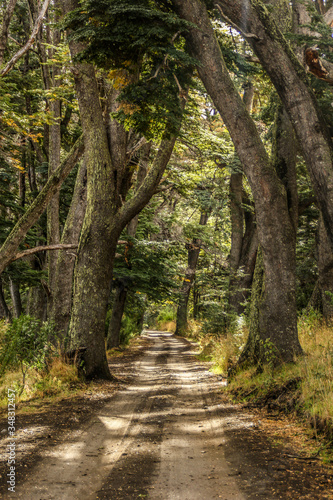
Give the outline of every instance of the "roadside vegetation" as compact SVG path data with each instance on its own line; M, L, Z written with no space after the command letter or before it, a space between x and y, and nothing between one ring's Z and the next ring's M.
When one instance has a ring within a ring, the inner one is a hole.
M273 363L274 355L271 362L265 363L261 368L253 367L237 370L237 361L247 339L248 329L244 318L229 332L224 335L207 335L202 330L202 323L190 321L186 337L199 343L201 351L197 358L202 361L210 362L212 372L219 374L228 379L228 384L225 390L232 398L236 402L244 403L249 408L253 407L264 408L275 414L292 415L306 424L313 431L313 436L324 438L326 444L323 445L326 461L333 461L332 451L333 435L333 330L317 311L311 310L304 313L300 318L298 324L300 342L305 355L295 359L295 363L284 363L275 368Z

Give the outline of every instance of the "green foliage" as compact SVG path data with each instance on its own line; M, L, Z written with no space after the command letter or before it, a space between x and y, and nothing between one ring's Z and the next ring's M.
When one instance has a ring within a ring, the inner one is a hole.
M122 282L128 290L134 291L137 293L144 294L149 298L158 302L173 295L173 290L177 287L176 278L178 269L174 258L179 252L179 245L170 243L163 243L152 241L142 241L131 239L128 245L119 247L119 250L124 257L121 259L117 259L115 263L114 272L115 281Z
M23 388L26 374L29 368L35 368L41 371L45 366L46 358L51 349L51 345L48 340L50 336L54 333L54 328L52 324L47 322L42 323L38 320L29 316L21 315L19 319L14 319L12 323L5 332L1 341L0 354L0 377L4 374L7 369L12 368L20 367L23 375Z
M136 294L130 293L127 298L124 315L122 319L120 334L120 344L124 345L128 344L129 340L135 336L140 334L142 330L144 313L146 305L146 301L144 296L140 294Z
M150 138L155 137L163 131L166 125L170 134L177 132L182 112L179 97L190 82L190 78L195 62L184 50L184 41L180 37L191 25L178 17L167 4L148 0L135 1L131 0L104 0L97 2L90 0L85 0L80 7L69 14L63 24L63 28L71 28L71 38L85 42L86 47L77 59L93 62L103 69L112 70L109 75L115 87L121 91L119 98L121 105L116 117L129 128L133 128Z

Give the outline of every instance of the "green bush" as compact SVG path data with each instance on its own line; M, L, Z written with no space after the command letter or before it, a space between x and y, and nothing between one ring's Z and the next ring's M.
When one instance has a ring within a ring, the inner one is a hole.
M21 315L19 319L14 319L12 323L3 335L0 348L0 378L9 368L20 368L23 376L23 390L25 383L26 374L30 367L39 370L45 369L46 364L46 359L51 350L51 345L48 340L54 333L54 328L52 324L47 322L42 323L38 320L29 316Z

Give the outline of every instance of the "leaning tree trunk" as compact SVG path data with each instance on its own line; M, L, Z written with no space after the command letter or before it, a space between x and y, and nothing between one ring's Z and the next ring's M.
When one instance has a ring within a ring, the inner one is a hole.
M176 327L175 335L183 335L186 331L187 327L188 305L189 298L191 289L193 285L195 277L196 269L201 247L201 240L197 238L194 238L191 244L187 244L186 246L188 250L188 265L186 269L184 278L180 293L179 301L177 310ZM204 226L206 225L210 214L205 213L201 213L199 225Z
M188 31L187 40L191 53L199 62L198 73L229 131L253 193L257 217L258 238L263 250L263 257L265 273L265 307L261 310L260 327L260 334L263 344L272 343L279 361L293 361L294 355L302 352L297 333L297 325L295 291L295 255L293 241L294 236L288 210L286 191L271 163L254 123L244 105L229 75L205 7L202 2L195 0L173 0L181 17L199 26Z
M315 97L309 84L308 76L279 29L270 12L260 0L218 0L217 5L227 22L232 22L252 47L275 87L293 126L298 142L306 163L313 187L323 218L328 237L333 248L333 175L332 154L333 150L332 141L323 117L320 111Z

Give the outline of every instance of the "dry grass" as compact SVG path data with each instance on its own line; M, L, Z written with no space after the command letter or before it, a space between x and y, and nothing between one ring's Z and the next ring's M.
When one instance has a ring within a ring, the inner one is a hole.
M174 333L176 329L176 322L174 321L159 321L157 324L157 329L161 331L165 331Z
M82 382L79 378L76 366L66 364L60 357L56 357L50 361L47 371L39 372L34 369L30 369L27 374L24 389L21 394L22 382L22 375L19 369L6 372L5 376L0 381L0 408L7 407L7 392L8 388L12 388L16 390L16 402L27 401L33 399L40 399L58 396L67 396L68 394L78 392L82 387Z
M302 358L296 359L294 364L284 365L275 370L267 366L262 373L258 374L255 368L251 368L238 373L230 383L228 389L240 400L273 405L274 408L287 412L293 412L304 417L315 431L325 435L333 443L333 328L327 325L318 315L311 313L299 319L299 338L305 354Z

